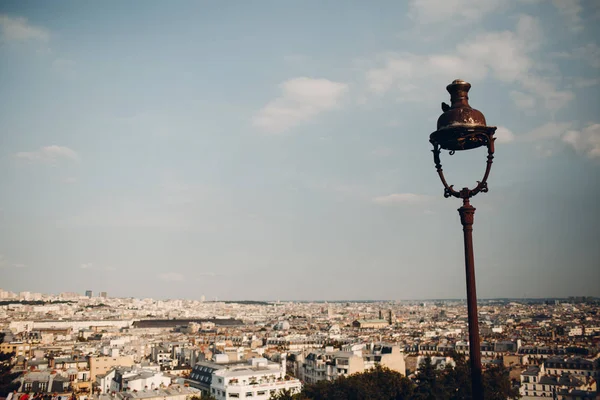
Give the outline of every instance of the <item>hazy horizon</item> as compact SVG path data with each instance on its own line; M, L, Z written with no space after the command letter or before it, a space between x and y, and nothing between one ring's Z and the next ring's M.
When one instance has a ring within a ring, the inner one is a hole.
M105 291L116 297L275 298L460 298L466 296L462 234L457 199L445 199L434 167L429 137L441 112L440 102L450 102L445 86L458 77L471 83L470 104L485 114L488 124L498 126L496 152L487 192L473 197L475 266L478 298L600 296L599 206L600 190L600 3L589 0L570 2L515 1L367 2L322 3L318 1L241 3L169 2L3 1L0 10L0 286L13 291L62 292ZM445 176L457 188L474 185L485 169L485 151L442 155Z

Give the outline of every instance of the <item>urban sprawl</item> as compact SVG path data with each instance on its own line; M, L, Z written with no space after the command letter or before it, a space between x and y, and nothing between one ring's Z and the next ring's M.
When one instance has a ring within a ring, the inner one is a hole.
M298 394L304 385L367 371L379 365L412 378L427 357L438 369L453 364L457 354L469 355L467 308L462 300L352 302L245 301L241 302L112 298L105 292L65 293L54 295L0 290L0 352L14 379L10 393L0 394L10 400L21 400L35 395L56 400L74 398L100 400L188 400L209 394L218 399L267 399L283 390ZM479 310L482 357L484 368L500 363L509 369L512 384L518 387L522 398L595 399L598 391L600 339L600 301L582 297L554 300L481 300Z

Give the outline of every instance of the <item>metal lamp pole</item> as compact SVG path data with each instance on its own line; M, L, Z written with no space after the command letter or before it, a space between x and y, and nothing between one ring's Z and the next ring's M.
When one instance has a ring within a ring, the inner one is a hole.
M454 197L463 199L463 205L458 209L463 229L467 295L469 334L469 346L472 383L473 400L483 400L482 372L478 318L472 235L475 209L470 203L470 198L481 192L488 192L487 181L493 160L494 148L494 134L496 127L487 126L485 118L481 112L470 107L468 100L468 92L472 86L463 80L456 80L446 87L451 96L451 106L442 103L443 114L439 118L437 124L437 130L430 135L430 141L433 146L434 161L436 169L444 187L444 197ZM446 182L440 159L440 153L442 149L449 150L451 156L457 151L474 149L482 146L487 147L488 151L486 169L482 180L472 189L467 188L457 191Z

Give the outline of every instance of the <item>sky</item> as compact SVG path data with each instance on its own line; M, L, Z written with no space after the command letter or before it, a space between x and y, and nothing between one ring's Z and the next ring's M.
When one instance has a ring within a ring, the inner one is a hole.
M600 207L600 2L593 0L528 0L293 1L218 2L196 1L91 2L62 0L53 2L1 1L0 5L0 287L5 290L49 293L94 291L122 297L294 300L465 298L465 282L462 229L458 215L459 199L443 199L443 189L434 168L429 137L449 95L444 87L458 77L471 83L470 104L484 113L489 125L498 126L496 151L487 193L476 195L474 237L477 289L479 298L600 296ZM446 177L455 187L474 186L485 170L485 149L441 155Z

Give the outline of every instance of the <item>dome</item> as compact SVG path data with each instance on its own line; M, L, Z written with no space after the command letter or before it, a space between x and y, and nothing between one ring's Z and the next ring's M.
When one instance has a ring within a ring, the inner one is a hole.
M451 106L438 118L437 125L438 130L459 125L476 126L486 126L486 120L483 114L478 110L471 108L468 102L468 93L471 87L470 83L457 79L450 84L446 88L451 97Z

